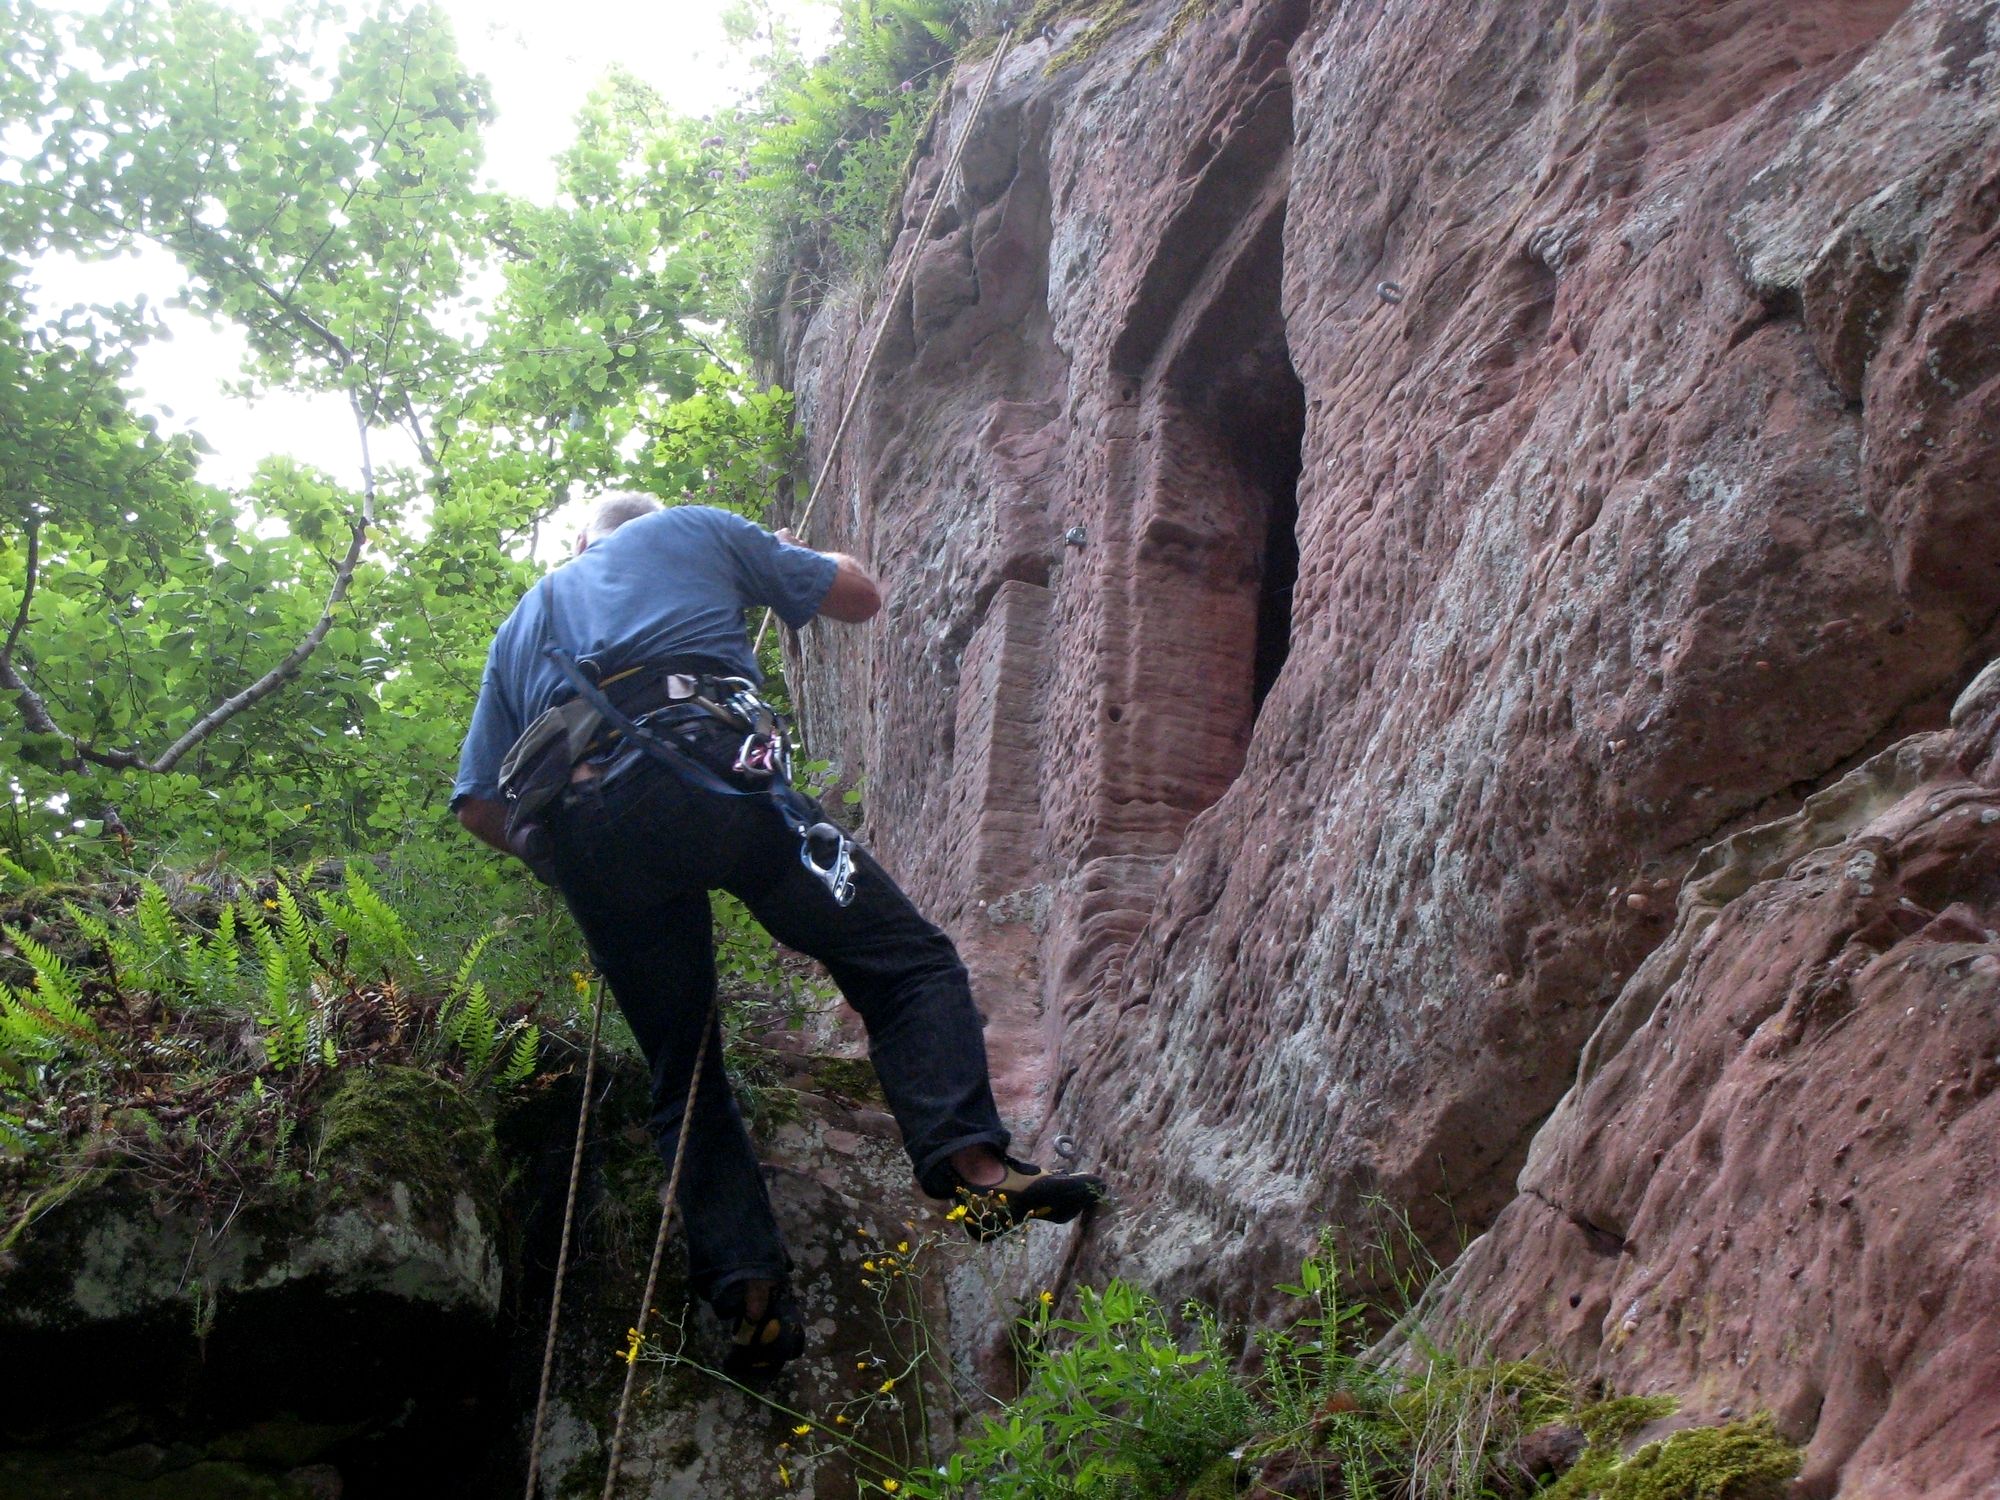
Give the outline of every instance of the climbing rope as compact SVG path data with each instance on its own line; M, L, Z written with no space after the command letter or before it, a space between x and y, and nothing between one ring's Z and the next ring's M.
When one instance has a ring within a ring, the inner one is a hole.
M930 232L994 82L1011 45L1014 34L1012 28L1003 35L973 103L964 129L960 132L910 254L898 274L894 290L884 303L866 358L847 399L828 448L827 455L809 493L796 533L805 542L814 505L832 470L851 419L872 372L891 316L901 299L923 246L929 242ZM768 608L757 633L753 654L760 653L775 612Z
M604 980L600 974L596 981L590 1037L559 1248L551 1308L545 1341L530 1449L525 1500L534 1500L561 1303L578 1193L592 1095L603 1008Z
M799 520L799 534L803 540L816 501L829 476L861 394L873 370L891 314L902 297L922 245L927 243L936 217L1015 34L1011 28L1003 34L922 223L915 245L885 303L868 351L829 444L828 452ZM628 1333L627 1370L614 1424L601 1500L610 1500L614 1493L637 1366L673 1214L691 1128L692 1112L718 1010L712 1003L694 1065L640 1306ZM603 979L599 977L582 1106L580 1110L531 1444L526 1498L534 1500L564 1280L580 1178L602 1009ZM775 611L767 609L753 647L753 655L761 650Z
M692 1115L710 1039L715 1032L716 1006L712 1004L692 1073L672 1165L664 1193L663 1210L653 1246L640 1306L629 1334L630 1343L626 1355L627 1370L617 1410L601 1500L611 1500L616 1483L627 1417L636 1376L638 1351L642 1344L667 1239L691 1126Z

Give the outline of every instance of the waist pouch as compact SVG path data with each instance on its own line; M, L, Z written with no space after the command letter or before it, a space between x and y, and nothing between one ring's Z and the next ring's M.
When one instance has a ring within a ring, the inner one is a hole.
M740 787L753 788L783 764L783 726L747 680L641 669L605 683L618 711L666 738L706 769ZM542 865L552 852L544 822L553 804L569 784L575 766L620 735L601 709L580 695L553 706L532 722L503 758L497 779L507 810L504 834L511 851L533 867ZM745 752L751 740L761 740L774 747L761 775L745 767Z
M546 836L539 823L544 812L568 783L572 771L605 727L602 713L580 697L552 707L535 719L508 751L499 768L498 782L506 807L505 836L512 852L533 866L548 856Z

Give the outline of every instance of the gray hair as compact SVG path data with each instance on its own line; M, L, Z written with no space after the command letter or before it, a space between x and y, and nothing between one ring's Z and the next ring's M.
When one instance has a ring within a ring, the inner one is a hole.
M585 529L585 534L590 541L596 541L608 535L627 522L663 508L660 501L649 495L634 493L625 493L608 497L599 505Z

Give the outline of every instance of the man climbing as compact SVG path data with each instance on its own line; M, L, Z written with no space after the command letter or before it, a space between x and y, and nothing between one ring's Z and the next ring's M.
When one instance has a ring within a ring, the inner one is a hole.
M559 887L651 1068L651 1125L658 1151L672 1163L698 1055L708 1052L692 1105L678 1198L687 1232L690 1282L733 1331L724 1370L737 1379L766 1376L804 1350L803 1325L786 1283L789 1266L760 1169L720 1064L709 890L732 892L778 940L821 961L866 1024L872 1061L924 1192L962 1201L975 1239L1006 1232L1033 1218L1066 1223L1104 1195L1100 1179L1040 1169L1007 1156L966 971L947 936L923 917L870 855L825 823L819 808L787 785L744 622L752 607L769 606L794 629L815 617L861 624L881 608L878 583L852 556L816 552L725 511L625 495L606 499L577 541L577 555L524 596L494 637L451 801L461 824L488 844L511 853L500 769L510 746L552 705L581 696L639 731L634 736L608 720L576 754L561 752L567 783L549 804L535 868Z

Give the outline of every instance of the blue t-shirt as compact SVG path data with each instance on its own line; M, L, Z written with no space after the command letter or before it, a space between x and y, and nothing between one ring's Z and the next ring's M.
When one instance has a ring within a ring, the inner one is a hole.
M606 675L641 663L688 656L708 658L753 681L761 681L747 633L747 611L768 605L794 629L814 617L834 579L838 564L828 555L779 542L771 533L730 512L706 506L678 506L636 517L595 542L522 598L493 639L453 791L452 805L469 796L499 801L498 769L508 749L531 721L572 690L558 668L545 657L544 586L554 592L555 640L579 660L595 659Z

